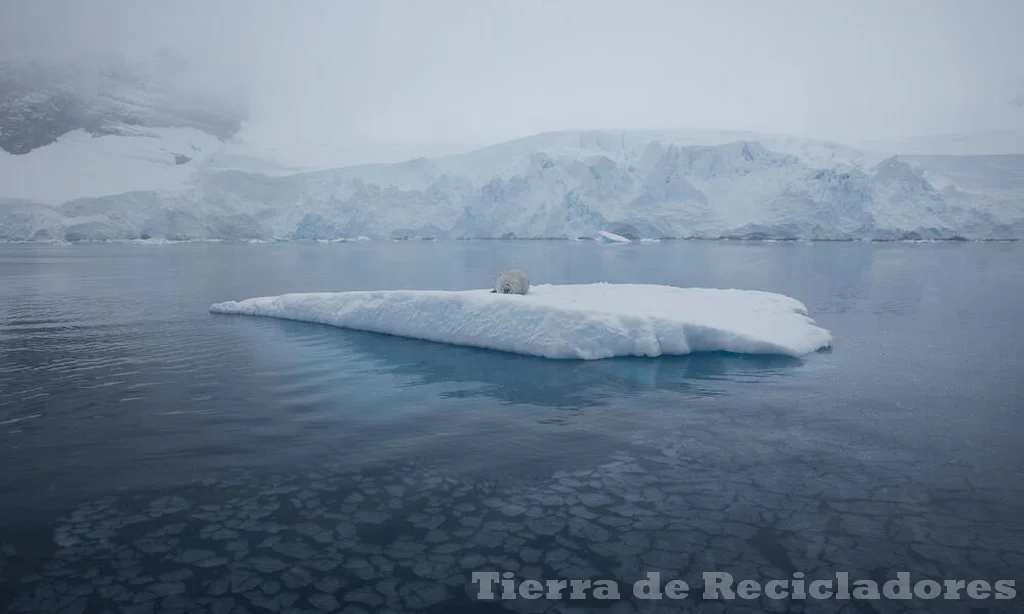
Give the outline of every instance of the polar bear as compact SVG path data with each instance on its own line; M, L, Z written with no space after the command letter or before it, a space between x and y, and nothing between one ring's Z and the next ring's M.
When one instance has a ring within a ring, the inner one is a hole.
M500 274L497 279L492 293L513 294L525 295L529 291L530 283L524 272L517 270L505 271Z

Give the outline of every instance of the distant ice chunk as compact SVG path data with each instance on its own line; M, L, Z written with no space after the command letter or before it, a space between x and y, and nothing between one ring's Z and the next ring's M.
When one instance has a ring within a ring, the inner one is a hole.
M606 231L599 231L597 238L599 242L608 243L631 243L632 241L628 238L621 235Z
M451 344L470 346L557 359L599 359L620 356L657 356L719 351L750 354L804 355L832 345L832 333L816 325L801 302L786 296L762 291L686 288L658 285L599 283L595 284L534 286L528 295L504 295L485 290L455 291L408 290L291 294L217 303L210 307L212 313L261 316L316 323Z

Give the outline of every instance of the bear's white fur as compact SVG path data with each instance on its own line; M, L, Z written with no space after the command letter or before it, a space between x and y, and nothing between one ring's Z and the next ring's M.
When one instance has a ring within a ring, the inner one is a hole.
M502 272L498 277L495 283L494 292L496 293L524 295L529 291L530 283L524 272L516 270Z

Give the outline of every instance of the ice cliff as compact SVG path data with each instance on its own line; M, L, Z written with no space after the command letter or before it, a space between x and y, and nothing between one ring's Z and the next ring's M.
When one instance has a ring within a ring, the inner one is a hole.
M694 136L670 133L580 132L543 134L453 156L275 176L229 169L213 164L218 144L181 138L181 130L151 163L160 169L150 189L125 184L115 161L103 177L79 172L81 183L108 181L110 188L92 184L79 189L88 197L47 199L5 188L60 182L71 170L48 162L47 149L61 147L67 138L21 156L0 153L0 240L234 239L332 239L344 237L529 238L595 237L601 230L632 238L923 239L1007 239L1024 237L1024 197L1016 191L969 191L953 181L940 180L917 160L895 156L880 158L843 146L820 142L713 133ZM109 135L90 138L110 151L133 137Z

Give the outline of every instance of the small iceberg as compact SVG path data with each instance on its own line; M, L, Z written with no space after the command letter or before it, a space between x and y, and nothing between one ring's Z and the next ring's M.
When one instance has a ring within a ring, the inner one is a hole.
M621 356L651 357L706 352L800 356L831 346L832 333L816 325L801 302L788 296L760 291L729 289L682 288L662 285L596 283L592 284L531 286L528 294L500 294L491 290L447 291L404 290L290 294L216 303L209 308L212 313L260 316L315 323L457 345L469 346L555 359L600 359Z
M629 238L607 231L598 231L597 240L602 243L612 243L612 244L629 243L633 242Z

